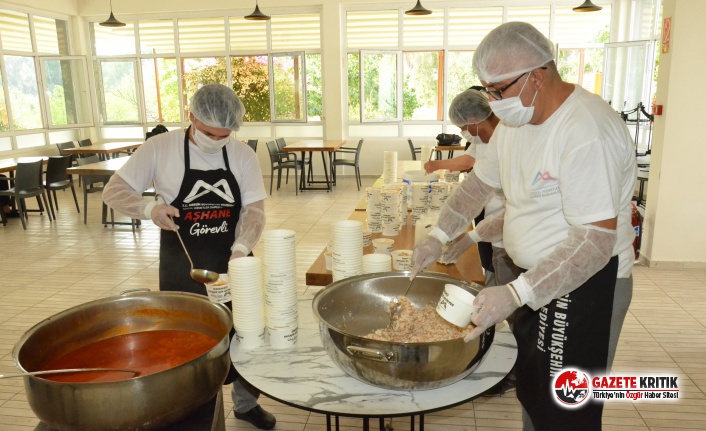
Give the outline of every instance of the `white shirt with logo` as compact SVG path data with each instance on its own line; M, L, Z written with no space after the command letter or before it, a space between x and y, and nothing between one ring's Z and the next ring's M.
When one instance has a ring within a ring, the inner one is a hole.
M517 266L529 269L567 238L569 226L586 224L618 217L617 240L613 255L619 255L620 264L617 277L624 278L630 275L634 259L632 247L634 231L631 225L632 198L636 173L634 144L625 125L613 109L598 97L577 86L573 92L552 116L541 125L526 125L516 128L498 125L483 156L477 160L474 169L480 180L495 188L502 188L506 199L506 210L503 239L506 250Z
M153 184L165 203L171 203L178 194L185 171L183 146L185 130L177 130L152 137L144 143L117 173L134 189L140 191L145 190ZM265 199L267 196L258 159L253 150L245 144L231 137L226 145L227 149L229 166L239 185L242 206ZM225 164L221 150L214 154L205 153L190 143L190 168L199 170L225 169ZM195 192L202 193L215 192L222 193L219 185L205 185Z

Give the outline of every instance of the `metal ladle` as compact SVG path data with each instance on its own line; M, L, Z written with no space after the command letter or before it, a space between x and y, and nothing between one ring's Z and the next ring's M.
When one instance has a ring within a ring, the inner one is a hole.
M399 296L392 299L395 303L390 313L391 319L394 319L396 313L400 310L402 306L402 302L399 301ZM410 281L403 295L400 296L406 296L410 290L410 289L412 285L416 279L416 277Z
M190 271L190 275L192 279L200 283L211 283L217 281L219 278L219 274L216 272L203 269L195 269L191 258L179 233L178 229L173 232L175 232L181 244L190 263L191 268Z
M104 368L77 368L75 369L68 369L50 370L27 372L18 373L14 374L0 375L0 379L15 378L19 377L43 375L54 374L83 373L81 372L119 372L130 373L134 375L133 377L138 377L141 373L140 371L124 369Z

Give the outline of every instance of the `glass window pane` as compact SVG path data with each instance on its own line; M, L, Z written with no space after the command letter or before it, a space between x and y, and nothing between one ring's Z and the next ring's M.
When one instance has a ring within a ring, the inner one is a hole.
M361 73L363 81L363 93L362 97L363 113L363 121L387 121L397 119L397 53L363 53L363 69Z
M221 52L225 51L225 31L224 18L206 18L178 19L179 52Z
M4 137L0 138L0 152L13 150L12 149L12 141L11 137L7 136L8 137Z
M184 119L188 119L188 107L191 96L202 86L206 84L218 83L227 85L227 76L226 61L224 57L209 57L205 58L182 58L181 62L183 86L183 93Z
M399 10L382 10L380 11L351 11L347 12L347 21L346 25L347 43L348 48L358 48L381 47L391 48L399 46Z
M449 51L447 57L447 105L444 110L447 114L449 105L455 96L470 87L476 85L481 85L480 81L472 68L472 60L474 51Z
M152 54L175 53L175 48L174 27L173 20L169 19L163 20L140 20L138 24L139 28L140 52L143 54Z
M122 27L103 27L97 23L93 22L89 25L93 46L93 51L95 55L124 55L135 54L135 47L134 24L131 22L126 22L126 26Z
M44 133L38 133L36 134L18 135L15 137L17 145L17 149L23 149L35 147L40 147L46 145L45 137Z
M307 86L306 84L307 115L308 121L321 121L323 108L322 85L321 55L316 54L306 56L306 74Z
M267 26L266 21L261 21L247 20L242 17L229 17L230 37L230 47L231 51L267 51Z
M12 120L15 130L37 129L43 127L36 76L37 76L34 59L33 57L11 56L4 56L8 87L9 95L9 101L12 114Z
M352 122L360 122L360 81L359 58L359 54L355 53L350 53L347 55L348 73L348 119Z
M304 72L303 55L299 54L293 54L291 55L277 55L272 57L272 62L274 89L274 113L273 120L303 120L306 118L304 90Z
M102 98L104 116L103 120L105 123L122 122L135 122L139 121L137 98L135 82L135 70L133 61L99 61L100 67L99 69L101 86L100 90Z
M5 131L9 130L8 114L4 91L2 90L3 86L3 76L0 70L0 131Z
M521 21L529 23L535 27L547 37L550 37L549 33L550 15L550 6L542 6L538 7L508 7L508 22L513 21ZM584 14L576 14L579 15L586 15Z
M494 28L502 24L503 14L503 7L490 7L488 8L453 8L449 10L448 29L448 44L466 47L474 47L478 45L483 38Z
M244 122L270 122L270 101L269 80L268 55L262 55L260 56L231 57L231 65L233 84L233 89L239 96L245 107L245 111Z
M611 15L609 4L600 11L588 13L577 13L573 11L571 7L556 7L554 26L552 41L560 46L573 47L590 43L605 43L609 42L609 30Z
M181 122L180 111L180 101L178 85L177 63L175 58L155 58L151 59L141 59L145 104L146 122L150 123L177 122Z
M296 15L273 15L271 19L271 37L273 50L285 50L320 49L321 45L320 38L320 18L319 14L298 14Z
M28 15L27 14L4 10L0 10L0 36L2 39L2 49L9 50L32 52L32 47Z
M404 58L403 120L443 120L443 114L439 108L439 71L439 52L405 52Z
M47 98L50 114L50 124L58 125L85 124L89 122L90 115L87 101L86 72L84 61L78 59L58 60L43 60L45 69Z
M603 81L602 76L602 72L604 53L604 49L602 48L592 48L560 49L559 54L559 60L557 66L560 75L564 81L572 83L577 83L587 90L595 94L601 94Z
M47 53L63 55L69 55L68 42L68 25L67 21L50 18L41 17L34 15L34 25L37 50L40 53Z
M403 22L403 39L405 47L416 46L440 46L443 44L444 30L444 10L433 10L431 15L404 15Z

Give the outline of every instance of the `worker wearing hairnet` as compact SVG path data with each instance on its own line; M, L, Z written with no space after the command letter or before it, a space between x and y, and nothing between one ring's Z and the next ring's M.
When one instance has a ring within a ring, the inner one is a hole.
M437 258L443 244L464 231L495 188L502 188L507 199L501 236L506 249L515 264L527 271L508 284L484 289L477 295L475 304L481 308L471 319L477 327L470 336L477 336L487 328L502 321L517 309L513 332L518 342L518 359L516 365L517 395L523 407L524 429L552 430L565 429L601 430L602 403L589 401L571 410L560 407L552 381L566 369L578 369L593 375L607 373L631 295L634 233L630 221L636 166L632 141L625 125L607 103L579 86L563 82L557 71L553 44L529 23L511 22L497 27L484 38L474 54L473 67L489 93L491 109L501 120L484 155L476 163L474 169L447 202L431 235L415 248L415 273Z
M159 274L160 290L189 292L206 295L206 286L191 279L189 261L174 231L179 229L186 248L190 252L195 267L222 273L227 273L229 260L249 255L257 243L265 225L264 200L267 197L257 157L250 147L231 137L232 132L239 130L245 113L244 106L232 89L219 83L202 86L191 98L189 119L192 124L185 130L180 129L151 137L141 147L111 179L103 192L104 200L107 205L134 219L151 219L160 229L160 261ZM257 404L258 391L240 377L233 382L233 399L236 418L243 419L262 429L272 429L276 419ZM141 193L153 184L158 194L157 201L143 198ZM233 369L228 380L236 379L237 374Z

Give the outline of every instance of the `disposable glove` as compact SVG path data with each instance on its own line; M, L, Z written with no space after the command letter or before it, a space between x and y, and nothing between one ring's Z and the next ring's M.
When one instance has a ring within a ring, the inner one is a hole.
M241 207L239 218L235 231L235 241L231 249L232 252L231 259L238 257L247 256L257 244L264 229L266 219L264 209L264 199ZM242 253L242 256L236 256L237 252Z
M414 279L418 273L435 261L440 255L443 244L436 237L428 236L414 247L414 251L412 259L413 267L410 276L410 280Z
M164 204L157 204L152 207L150 217L154 224L160 228L165 230L174 231L178 230L178 226L173 222L172 217L179 217L179 213L178 209L170 205Z
M503 321L511 315L513 311L520 306L519 297L513 292L513 288L509 285L500 286L486 287L479 292L474 301L474 305L480 309L472 315L472 322L476 327L463 339L466 343L478 337L485 332L485 330Z
M468 235L467 233L457 238L450 244L446 247L439 258L439 262L443 264L450 264L455 263L466 250L472 245L476 243L471 236L469 231Z
M116 173L105 186L102 194L103 200L106 205L133 219L149 219L152 207L157 204L154 199L147 199L142 196L141 191L136 191L123 179Z

